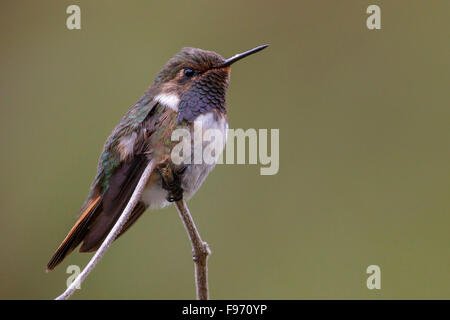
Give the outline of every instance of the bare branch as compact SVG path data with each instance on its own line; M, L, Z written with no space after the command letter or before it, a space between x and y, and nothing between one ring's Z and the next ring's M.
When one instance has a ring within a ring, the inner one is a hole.
M148 163L148 164L143 173L128 203L123 212L108 235L103 242L100 247L83 270L67 289L64 293L57 297L56 300L66 300L74 293L79 284L81 284L102 258L111 244L120 232L130 216L141 197L141 195L155 166L153 160Z
M208 277L207 260L208 256L211 252L207 243L203 242L185 201L184 198L174 202L188 234L192 247L195 270L196 295L198 300L209 300ZM167 186L176 186L176 181L173 169L168 161L160 164L157 168L162 178ZM174 196L170 190L169 192L169 196Z
M195 266L196 296L198 300L209 300L208 276L207 259L211 252L207 243L202 241L201 237L198 231L184 199L175 202L178 211L189 237L193 251L193 258Z

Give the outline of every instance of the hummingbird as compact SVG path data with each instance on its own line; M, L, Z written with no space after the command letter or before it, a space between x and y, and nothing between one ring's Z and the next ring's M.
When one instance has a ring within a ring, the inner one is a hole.
M222 153L226 140L226 132L228 128L226 93L229 85L231 65L243 58L265 49L268 45L262 45L226 59L214 52L190 47L186 47L170 59L157 75L153 83L138 101L124 116L107 139L99 159L97 172L86 200L81 208L78 220L57 249L47 265L47 271L54 269L69 254L80 245L79 252L92 252L98 249L124 210L147 164L154 159L161 159L172 168L173 178L170 184L164 180L162 172L158 169L152 172L138 203L117 238L129 229L147 209L159 209L181 199L189 200L196 192L215 166L215 162L186 163L172 160L171 153L177 142L170 139L174 130L183 129L194 133L194 123L201 123L201 130L214 129L222 133ZM192 144L191 153L195 153L194 134L190 140Z

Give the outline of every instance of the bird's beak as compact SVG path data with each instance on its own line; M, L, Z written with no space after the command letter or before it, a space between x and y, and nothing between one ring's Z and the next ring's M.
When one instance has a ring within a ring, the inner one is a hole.
M230 58L224 61L221 65L213 67L216 68L221 68L229 66L239 60L262 50L269 46L268 44L265 44L244 52L237 54Z

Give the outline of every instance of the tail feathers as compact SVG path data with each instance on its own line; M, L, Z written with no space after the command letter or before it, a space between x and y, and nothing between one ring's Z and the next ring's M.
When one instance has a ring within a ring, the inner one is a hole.
M100 246L116 222L118 217L112 221L112 224L103 224L100 218L104 215L103 209L101 205L102 201L100 196L99 196L88 205L76 223L59 247L47 265L47 272L53 269L82 242L83 243L79 251L82 252L89 252L96 251ZM116 239L128 230L137 220L147 208L145 204L139 201L131 215L119 234ZM95 231L99 229L99 232L91 232ZM95 226L100 227L95 229Z
M97 196L86 208L82 213L80 217L56 251L47 265L47 271L54 269L59 263L79 245L84 238L86 234L89 230L88 227L95 217L97 209L101 203L101 196Z

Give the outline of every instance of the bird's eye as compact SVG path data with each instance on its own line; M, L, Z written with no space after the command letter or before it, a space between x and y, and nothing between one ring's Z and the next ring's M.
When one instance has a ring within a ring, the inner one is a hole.
M194 70L190 68L186 68L185 70L184 68L184 75L189 78L193 77L195 74L195 70Z

